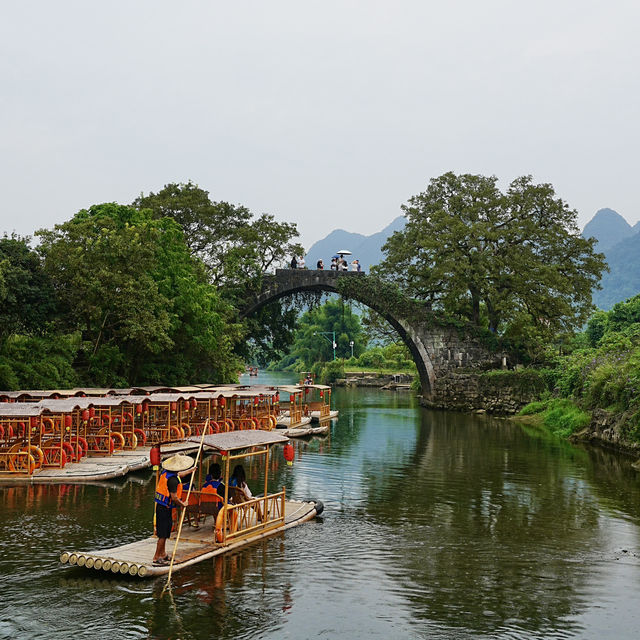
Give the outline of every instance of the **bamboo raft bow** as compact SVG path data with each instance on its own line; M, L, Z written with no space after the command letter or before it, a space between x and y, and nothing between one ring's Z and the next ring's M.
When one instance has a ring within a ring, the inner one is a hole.
M162 598L166 590L170 585L174 562L186 512L188 508L185 506L182 510L175 542L166 583L161 593L160 598ZM204 439L209 427L209 419L208 417L202 430L202 434L194 465L194 468L197 468L202 450L203 449ZM191 481L186 495L185 502L189 505L189 499L193 485Z

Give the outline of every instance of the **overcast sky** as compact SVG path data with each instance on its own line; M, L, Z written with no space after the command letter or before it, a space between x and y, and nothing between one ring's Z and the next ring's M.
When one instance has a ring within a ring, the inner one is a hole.
M429 179L446 171L496 174L504 184L522 173L554 185L558 194L578 210L581 226L601 207L613 207L632 224L640 219L639 159L640 140L639 1L490 0L440 1L235 1L23 1L3 4L0 22L0 173L2 184L1 230L26 233L64 221L84 206L107 201L130 202L141 192L158 191L166 182L194 180L216 199L245 204L256 213L267 212L298 224L306 248L336 227L368 234L380 230L399 214L401 204L425 188Z

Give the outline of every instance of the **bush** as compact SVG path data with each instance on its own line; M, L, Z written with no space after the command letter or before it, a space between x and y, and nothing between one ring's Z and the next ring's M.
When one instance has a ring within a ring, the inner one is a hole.
M341 360L335 360L324 364L322 368L319 376L322 383L327 384L331 384L340 378L344 378L345 374L343 364Z

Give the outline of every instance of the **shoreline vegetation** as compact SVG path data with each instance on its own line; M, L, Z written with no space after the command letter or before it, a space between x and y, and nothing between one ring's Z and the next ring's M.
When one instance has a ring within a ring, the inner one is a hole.
M519 417L533 417L551 433L574 440L595 442L640 456L640 294L616 305L609 311L597 311L590 319L585 330L574 337L566 353L555 358L554 366L544 371L547 388L538 398L521 409Z

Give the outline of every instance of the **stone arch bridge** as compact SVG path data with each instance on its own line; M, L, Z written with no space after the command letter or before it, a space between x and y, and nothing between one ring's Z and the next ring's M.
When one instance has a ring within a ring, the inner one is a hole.
M409 349L416 364L421 383L423 396L430 397L438 376L454 368L463 367L479 367L496 364L496 354L491 354L470 337L462 334L459 329L438 321L436 316L425 309L424 318L417 318L410 321L395 313L368 292L367 287L350 286L350 297L379 313L393 326ZM262 289L241 312L242 317L250 315L269 303L299 292L327 292L340 293L337 282L343 278L357 279L348 284L353 285L361 281L365 285L366 274L359 272L344 272L329 270L277 269L274 275L264 275Z

